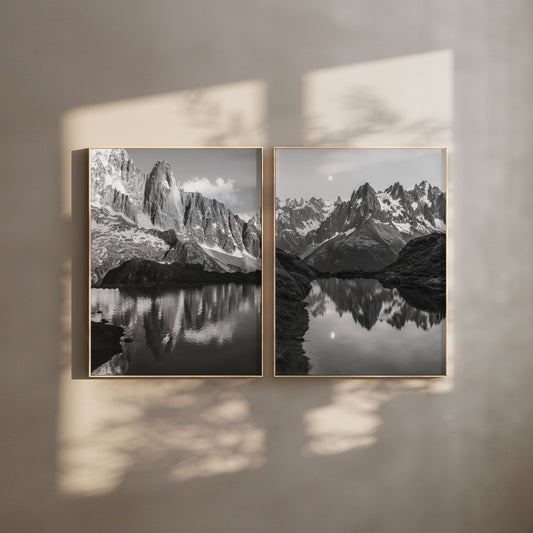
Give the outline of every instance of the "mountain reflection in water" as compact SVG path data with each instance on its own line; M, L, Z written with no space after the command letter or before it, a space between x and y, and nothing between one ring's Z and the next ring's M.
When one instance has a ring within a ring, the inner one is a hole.
M123 353L116 356L105 371L119 374L138 375L255 375L261 373L261 287L253 284L227 283L181 288L139 289L91 289L91 320L97 321L104 317L110 324L124 327L126 337L132 342L123 342Z
M303 346L311 365L310 375L439 375L444 373L445 357L445 323L443 314L418 309L407 303L397 289L385 289L378 280L370 279L341 279L332 278L313 281L311 290L306 299L309 313L309 327L304 337Z

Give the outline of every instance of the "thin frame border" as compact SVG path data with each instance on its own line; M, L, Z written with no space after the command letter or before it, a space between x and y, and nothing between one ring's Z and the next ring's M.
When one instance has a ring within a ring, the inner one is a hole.
M264 193L264 146L89 146L88 151L88 255L88 345L89 349L88 366L88 379L148 379L152 378L159 379L172 379L237 378L247 379L264 377L264 270ZM260 189L261 197L260 207L261 211L261 373L249 375L206 375L202 374L188 375L171 374L167 375L92 375L91 370L91 248L91 183L92 179L91 168L92 151L98 149L140 149L209 150L230 150L241 149L260 150L261 158L261 185Z
M449 289L449 272L448 225L449 221L448 180L448 157L449 151L448 146L292 146L273 146L273 206L274 210L272 223L274 248L273 255L274 262L273 271L273 341L273 378L303 378L374 379L378 378L409 379L441 379L449 376L449 364L448 355L449 345L448 341ZM387 149L410 150L439 150L444 151L445 159L446 206L446 296L445 337L445 368L443 374L417 375L402 374L398 375L387 375L383 374L371 375L340 375L332 374L317 375L301 374L287 375L276 374L276 210L275 206L276 194L276 150L297 149L303 150L308 149L371 150L383 150Z

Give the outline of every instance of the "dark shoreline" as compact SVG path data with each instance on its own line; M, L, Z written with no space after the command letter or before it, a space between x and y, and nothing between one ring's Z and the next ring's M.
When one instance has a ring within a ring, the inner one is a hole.
M262 270L245 273L237 272L216 272L204 270L200 267L189 265L183 267L174 263L168 264L163 264L148 260L136 259L127 261L107 273L100 284L91 286L91 288L124 288L128 287L143 288L172 287L186 287L203 286L209 284L236 283L249 283L259 285L262 280Z
M305 354L302 343L309 324L309 315L304 300L311 289L311 281L317 277L317 272L304 263L301 259L276 248L275 287L275 375L309 375L310 366L309 359Z
M132 284L120 284L98 285L91 285L90 289L141 289L176 288L186 288L205 287L203 286L231 283L239 283L257 285L261 285L261 281L242 279L228 279L226 280L210 280L190 282L180 282L158 283Z

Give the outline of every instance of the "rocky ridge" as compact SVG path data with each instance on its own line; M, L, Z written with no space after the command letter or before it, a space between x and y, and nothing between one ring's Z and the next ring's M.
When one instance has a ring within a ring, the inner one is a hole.
M288 231L285 221L281 226L281 235L276 225L276 243L278 247L304 258L308 264L322 271L336 272L344 270L354 270L377 271L394 261L400 251L411 239L431 233L445 230L446 216L446 203L445 194L424 180L411 190L405 190L403 186L397 182L381 192L377 192L367 183L355 190L347 201L337 200L328 216L321 220L314 218L315 227L297 238L286 238ZM280 218L278 209L276 220ZM307 226L313 225L311 220Z

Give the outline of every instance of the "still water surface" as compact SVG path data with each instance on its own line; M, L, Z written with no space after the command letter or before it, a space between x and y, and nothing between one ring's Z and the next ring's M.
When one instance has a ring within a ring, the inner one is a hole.
M123 342L123 352L113 358L112 363L99 372L135 375L255 375L261 373L261 287L254 284L226 283L183 288L147 289L91 289L91 320L100 321L103 317L110 324L125 328L124 338L129 338L132 342Z
M313 281L311 291L307 297L309 316L309 327L304 337L303 347L311 365L310 375L439 375L444 373L445 359L445 320L442 314L423 311L408 304L400 295L397 289L387 289L374 279L354 279L344 280L332 278Z

